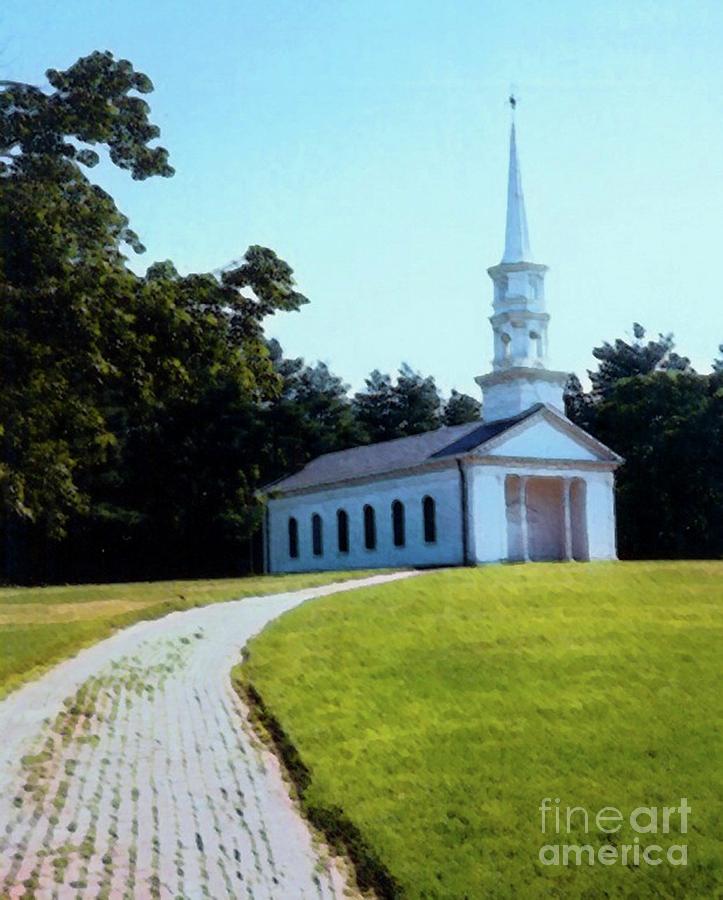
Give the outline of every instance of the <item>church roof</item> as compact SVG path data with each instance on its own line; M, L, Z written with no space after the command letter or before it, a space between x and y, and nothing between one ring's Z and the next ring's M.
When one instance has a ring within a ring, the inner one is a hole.
M462 436L448 446L434 453L432 458L439 458L447 456L456 456L470 451L507 430L518 423L529 417L544 407L543 403L537 403L524 411L514 416L486 423L482 421L477 423L476 428Z
M416 467L440 459L461 456L527 418L543 408L543 404L537 404L516 416L487 423L479 420L457 426L447 426L420 434L352 448L322 455L314 459L298 472L268 485L267 490L281 493L318 487L352 479L379 476Z

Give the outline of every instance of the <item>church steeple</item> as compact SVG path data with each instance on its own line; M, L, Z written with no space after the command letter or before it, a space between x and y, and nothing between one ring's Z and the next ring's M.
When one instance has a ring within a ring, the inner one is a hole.
M528 229L520 169L517 152L515 124L513 119L510 134L507 205L505 240L505 248L501 263L532 262L532 257L529 241Z
M516 128L513 120L510 135L505 247L501 262L487 270L494 284L493 314L490 318L494 341L493 372L476 379L483 391L483 417L488 421L516 415L538 402L547 403L560 409L564 407L562 395L567 374L548 370L548 325L550 317L546 309L544 282L547 266L532 261L516 141ZM515 98L511 96L510 103L514 114Z

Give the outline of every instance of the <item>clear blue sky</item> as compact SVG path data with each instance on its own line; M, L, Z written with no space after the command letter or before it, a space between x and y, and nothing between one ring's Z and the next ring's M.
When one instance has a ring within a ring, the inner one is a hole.
M182 272L212 270L241 255L250 243L267 244L290 262L311 305L268 322L288 353L326 361L356 388L371 369L394 370L404 360L436 378L445 391L454 387L478 395L472 377L489 369L491 284L485 272L502 254L508 121L505 98L512 83L519 91L518 135L532 246L536 259L551 266L547 281L552 364L582 374L593 362L590 349L602 340L629 333L634 319L653 331L675 331L679 350L706 372L723 337L723 279L716 273L723 246L723 5L718 2L647 0L615 2L483 2L361 2L182 2L5 0L0 15L0 76L39 82L46 67L63 67L96 48L129 58L156 83L150 102L177 176L138 183L108 167L96 171L149 249L133 266L141 271L154 260L172 258Z

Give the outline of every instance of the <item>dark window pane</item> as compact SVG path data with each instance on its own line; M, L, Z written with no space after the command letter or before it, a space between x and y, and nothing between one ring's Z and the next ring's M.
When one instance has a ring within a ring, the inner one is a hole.
M349 553L349 523L347 511L341 509L337 511L337 523L338 549L340 553Z
M372 550L376 548L376 532L375 513L373 507L367 504L364 508L364 525L365 549Z
M405 546L405 517L404 506L399 500L395 500L392 504L392 514L393 540L394 546L401 547Z
M433 498L429 496L425 496L422 501L423 507L424 535L425 542L430 543L436 542L436 515L435 502Z
M290 516L288 523L289 556L292 558L298 558L298 523L296 518Z
M312 548L314 556L322 556L323 552L322 520L320 514L314 514L312 517Z

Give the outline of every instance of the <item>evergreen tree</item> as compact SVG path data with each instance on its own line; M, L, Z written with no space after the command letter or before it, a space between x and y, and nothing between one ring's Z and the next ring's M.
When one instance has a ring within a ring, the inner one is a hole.
M633 342L617 339L613 345L606 342L593 350L594 357L599 361L598 370L590 373L593 397L597 399L605 397L608 391L621 379L632 376L649 374L656 371L692 371L690 360L675 353L673 336L660 334L657 340L644 341L646 331L639 323L633 323Z
M605 399L596 408L594 435L626 458L617 475L617 496L620 554L626 558L647 558L720 557L723 553L723 457L720 452L723 441L723 393L714 385L715 377L680 371L660 371L622 379L610 388Z
M582 428L588 430L591 424L592 408L594 404L592 396L584 392L581 381L576 374L572 373L568 378L563 395L566 416Z
M723 439L723 401L718 374L697 375L686 358L676 355L672 335L660 335L658 340L644 343L645 330L636 323L633 343L620 339L592 350L599 363L598 371L590 373L593 389L587 394L573 375L568 382L565 399L568 417L626 458L616 477L619 552L623 558L717 556L723 554L723 521L720 514L723 497L723 472L719 448Z
M364 443L365 435L353 414L347 385L323 363L308 366L302 358L284 359L278 342L271 341L269 345L275 368L283 382L279 395L264 407L260 415L263 431L263 444L260 455L264 480L269 481L297 470L318 455Z
M407 363L402 363L394 390L398 415L398 428L402 435L411 435L435 429L442 425L442 401L433 376L423 376L411 368Z
M366 389L354 395L353 404L354 416L370 442L382 441L415 434L434 429L442 425L442 401L434 380L431 376L424 377L404 362L399 371L396 383L387 375L383 375L377 370L372 372L366 382Z
M461 393L453 389L450 396L444 405L443 416L443 423L448 426L460 425L480 419L481 411L481 403L472 397L468 395Z
M396 394L390 376L374 370L365 381L366 389L355 394L353 400L353 414L365 436L365 441L372 443L391 439L400 436L399 417Z

